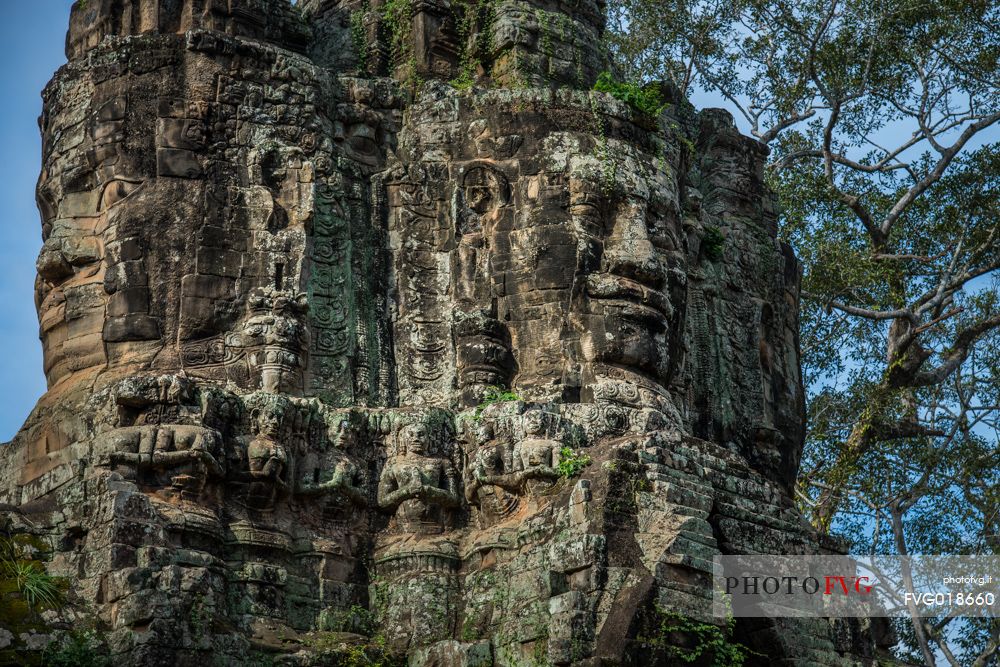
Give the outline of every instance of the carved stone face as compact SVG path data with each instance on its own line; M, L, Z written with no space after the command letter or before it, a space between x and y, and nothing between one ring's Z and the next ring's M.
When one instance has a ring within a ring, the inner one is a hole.
M400 429L398 436L398 451L400 455L405 455L410 454L418 456L429 456L435 454L430 438L429 430L424 424L418 423L404 424Z
M606 386L639 384L665 395L677 357L678 313L682 312L683 274L670 270L681 262L677 147L668 143L645 146L625 136L632 128L618 118L595 117L583 93L554 98L536 92L519 99L486 93L462 99L456 110L423 110L424 127L410 128L418 138L403 155L397 181L390 184L391 230L395 243L402 336L397 336L398 359L431 351L420 374L401 368L401 390L430 398L448 392L440 377L462 377L470 365L480 372L490 367L490 355L480 354L472 364L462 348L492 349L498 340L493 321L507 330L514 359L513 386L526 398L591 402L619 392ZM478 339L466 316L459 317L458 350L449 358L448 312L437 311L437 294L458 296L458 309L486 310ZM495 376L504 375L499 355L493 355ZM419 327L418 318L435 321L434 327ZM463 137L446 144L438 137ZM597 132L597 122L609 127Z
M319 101L328 74L291 55L248 54L238 67L220 63L200 48L138 40L125 47L127 67L98 72L78 61L63 70L46 93L44 168L37 190L45 243L38 260L37 297L48 379L51 385L79 370L100 369L183 371L188 377L281 393L319 395L328 390L345 404L353 404L352 355L357 356L352 318L364 316L377 325L378 301L360 282L374 282L377 271L356 272L350 245L369 230L364 210L351 200L365 201L364 187L343 184L378 162L361 153L375 151L385 131L372 129L364 118L350 118L346 137L336 133L337 122ZM253 295L268 290L278 296L264 306L275 327L258 341L245 332L260 313L249 304ZM350 298L363 291L370 313L349 307ZM301 292L310 294L308 313L296 299ZM282 82L269 89L258 83L262 78ZM197 77L177 77L178 69L199 73Z
M338 449L345 450L352 446L356 440L357 434L355 429L348 419L342 419L337 425L333 435L332 442L334 447Z
M475 444L480 445L486 445L494 438L495 434L493 426L488 422L484 421L480 421L476 426L474 434Z
M257 431L260 436L273 439L279 436L281 429L281 417L273 411L267 410L262 410L257 417Z
M546 415L540 410L530 410L523 416L525 434L529 436L544 436L546 433L547 422Z

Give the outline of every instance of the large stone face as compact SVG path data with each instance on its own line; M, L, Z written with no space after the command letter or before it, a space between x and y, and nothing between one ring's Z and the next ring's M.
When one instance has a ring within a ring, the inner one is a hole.
M601 67L602 5L507 1L454 4L258 0L88 0L73 7L65 65L44 92L44 170L37 187L44 242L38 261L37 297L49 390L13 442L0 450L0 502L6 503L6 529L32 532L49 545L49 569L72 578L76 613L96 618L120 664L249 664L259 650L289 664L341 664L353 642L409 659L410 665L672 665L670 646L684 637L652 635L664 611L719 624L711 615L711 557L721 553L826 553L790 500L804 429L797 335L799 269L791 250L776 240L776 214L762 178L764 148L739 134L724 112L695 110L677 98L655 119L589 88ZM859 625L776 622L737 625L736 639L762 653L761 664L863 664L877 651L871 631Z

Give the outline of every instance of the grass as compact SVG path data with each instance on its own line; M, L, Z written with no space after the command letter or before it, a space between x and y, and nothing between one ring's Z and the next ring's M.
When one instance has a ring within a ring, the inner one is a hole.
M15 538L0 536L0 590L16 592L29 606L36 610L61 608L65 603L65 582L61 579L48 574L42 563L29 557L26 553L24 546Z
M58 579L47 574L39 564L33 561L11 560L2 562L3 576L13 582L17 590L31 606L39 608L57 608L62 606L64 597Z

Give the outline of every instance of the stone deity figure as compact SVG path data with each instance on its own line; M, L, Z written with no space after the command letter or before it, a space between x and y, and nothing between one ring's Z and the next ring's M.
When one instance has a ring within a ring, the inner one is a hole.
M222 437L217 431L199 426L174 425L127 427L112 432L109 436L109 443L113 450L109 453L108 460L111 465L126 465L133 468L141 475L158 477L162 474L169 479L169 485L187 495L199 496L210 478L222 478L225 473L222 452Z
M288 464L288 453L280 441L282 421L279 413L273 410L263 409L256 414L256 435L246 448L248 470L244 475L244 481L248 482L246 504L254 509L269 510L273 509L278 499L287 492L287 484L284 478Z
M540 409L534 408L527 411L523 416L523 425L524 437L514 447L515 466L519 469L518 480L524 493L538 493L551 486L553 480L559 477L558 467L560 459L561 443L548 437L549 415Z
M324 467L303 471L312 478L300 479L296 485L295 494L300 496L313 497L327 496L347 501L358 508L368 506L368 499L362 487L364 479L362 469L350 458L349 453L356 444L358 436L357 429L346 418L339 421L330 443L331 447L320 459ZM328 474L329 478L321 482L321 477Z
M450 521L449 512L461 504L458 488L458 473L451 461L441 454L428 426L420 422L404 424L398 431L395 454L386 462L378 487L378 504L382 510L393 513L400 528L413 532L430 532L441 529Z
M465 495L467 502L471 505L477 506L488 519L500 519L513 513L518 507L519 478L513 471L512 449L508 443L495 440L495 432L491 423L484 421L478 424L473 435L476 448L471 455L466 470Z

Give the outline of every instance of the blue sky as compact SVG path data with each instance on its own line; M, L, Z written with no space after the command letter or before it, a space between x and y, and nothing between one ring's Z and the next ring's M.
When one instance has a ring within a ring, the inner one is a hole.
M37 323L33 301L34 263L41 245L40 221L34 200L34 189L40 166L40 141L37 122L41 109L41 91L56 69L65 63L64 44L71 0L5 0L0 10L0 144L5 149L0 164L0 194L5 203L0 232L0 302L3 308L0 328L0 443L9 440L16 432L45 388Z

